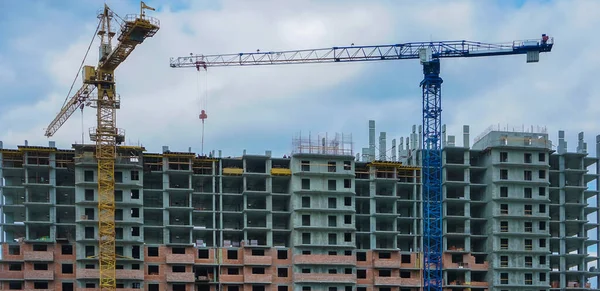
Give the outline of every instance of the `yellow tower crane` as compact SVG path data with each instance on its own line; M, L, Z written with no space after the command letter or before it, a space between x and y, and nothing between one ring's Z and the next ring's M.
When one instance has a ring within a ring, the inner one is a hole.
M119 65L124 62L137 45L142 43L146 38L154 36L159 28L159 20L145 15L145 10L155 10L141 1L139 15L127 15L122 19L105 4L103 11L98 15L99 21L96 33L101 39L99 61L97 66L83 66L83 85L63 106L60 112L46 129L45 136L50 137L60 128L77 109L89 105L97 109L97 126L90 131L90 140L95 141L98 170L99 253L100 277L100 290L116 290L116 274L115 231L114 214L115 210L114 189L114 172L116 153L116 146L124 141L124 132L116 127L116 110L120 108L120 99L116 93L114 72ZM121 26L117 33L112 26L115 21ZM118 43L113 47L112 39L117 36Z

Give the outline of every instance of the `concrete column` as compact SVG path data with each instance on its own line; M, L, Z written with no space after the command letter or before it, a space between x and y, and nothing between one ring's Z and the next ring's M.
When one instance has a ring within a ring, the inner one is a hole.
M578 135L578 142L577 149L577 153L586 153L586 147L584 141L584 132L580 132Z
M386 157L386 132L380 132L379 143L379 160L383 161L387 160Z
M454 147L455 145L455 136L453 135L449 135L448 138L447 144L446 146L450 147Z
M417 142L416 129L416 125L413 125L412 128L411 141L412 139L411 148L413 149L417 149L417 145L416 140Z
M442 134L441 139L442 137L442 148L446 147L447 143L446 134L446 125L444 125L446 124L442 125L441 134Z
M423 139L423 130L422 125L419 125L418 128L418 143L417 147L418 149L422 149Z
M463 125L463 147L468 148L470 148L470 130L469 125Z
M559 246L559 254L566 254L566 241L565 243L566 232L565 219L566 221L565 204L566 201L565 196L566 194L564 188L565 184L565 159L564 155L560 155L559 158L559 235L560 239ZM566 288L567 284L566 279L566 259L563 255L559 258L560 282L560 288ZM562 149L564 153L566 150L566 143L564 140L564 131L559 131L559 146L563 145ZM560 137L562 132L562 142ZM548 188L548 195L550 194Z
M404 137L400 137L398 145L397 153L398 155L398 159L400 162L402 155L403 157L404 147Z
M558 133L558 137L559 141L558 142L557 153L559 154L563 154L566 152L567 148L567 143L564 138L565 136L564 130L563 132L561 129Z
M396 150L396 139L392 139L392 146L391 151L392 157L391 157L393 162L396 162L397 161Z
M375 157L375 121L373 120L369 120L369 152L370 158L369 156L369 161L372 161Z
M369 162L370 160L369 158L370 148L362 148L362 160L366 162Z

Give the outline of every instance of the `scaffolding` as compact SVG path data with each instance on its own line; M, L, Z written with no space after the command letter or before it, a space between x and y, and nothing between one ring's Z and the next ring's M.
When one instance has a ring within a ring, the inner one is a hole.
M74 160L75 156L74 151L68 150L59 150L56 154L56 167L59 168L74 168Z
M24 162L24 156L23 152L16 150L7 150L5 149L1 151L3 155L2 163L2 167L5 168L23 168Z
M318 134L314 137L309 131L308 136L303 136L301 132L293 138L293 154L312 154L331 155L350 156L354 156L353 147L352 134L336 133L331 136L327 133L323 134Z
M193 159L192 168L194 174L197 175L213 175L213 170L215 162L219 163L217 159L212 159L201 157L197 157Z
M163 158L161 154L144 154L143 156L144 168L146 172L162 172L163 170Z
M392 179L396 179L400 182L411 183L421 183L421 167L409 165L405 165L401 162L385 161L381 161L377 160L367 164L367 166L374 169L376 178Z

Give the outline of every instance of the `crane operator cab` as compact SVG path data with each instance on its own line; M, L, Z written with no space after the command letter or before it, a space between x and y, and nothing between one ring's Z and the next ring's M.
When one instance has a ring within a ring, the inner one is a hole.
M542 45L546 45L549 39L549 38L546 34L542 34Z

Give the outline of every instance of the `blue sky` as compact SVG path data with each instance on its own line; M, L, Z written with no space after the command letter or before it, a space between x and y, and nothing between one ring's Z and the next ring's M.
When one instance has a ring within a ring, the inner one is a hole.
M540 37L543 32L555 37L554 52L542 55L540 64L525 64L525 56L442 60L444 123L448 124L448 134L461 135L462 124L470 124L473 138L492 124L546 126L555 144L558 130L566 130L570 151L575 149L577 132L585 131L589 152L595 152L595 135L600 134L600 89L595 84L600 60L598 36L600 1L527 1L523 0L421 1L317 1L243 0L199 1L184 0L170 1L147 0L157 11L148 14L161 20L161 31L138 47L116 73L118 91L122 98L122 107L118 116L119 127L126 128L128 143L141 143L151 151L160 151L162 145L170 145L172 150L200 150L201 127L198 118L202 96L207 96L206 149L223 149L225 155L240 155L243 149L256 154L271 149L277 156L291 152L291 140L296 132L345 132L353 134L356 151L367 144L367 123L370 118L377 121L377 131L387 131L389 140L409 135L412 124L420 124L420 91L421 69L417 61L243 68L219 68L199 73L192 69L170 69L169 57L199 53L210 54L246 51L315 48L355 44L364 45L436 40L470 40L495 43ZM15 147L27 140L33 144L46 144L44 129L60 109L97 25L96 13L104 6L102 0L2 0L0 5L0 139L6 147ZM64 148L81 139L81 117L78 111L52 139ZM119 15L139 13L139 1L106 0ZM93 108L85 108L83 120L85 132L95 124ZM97 41L90 51L86 64L96 64Z

